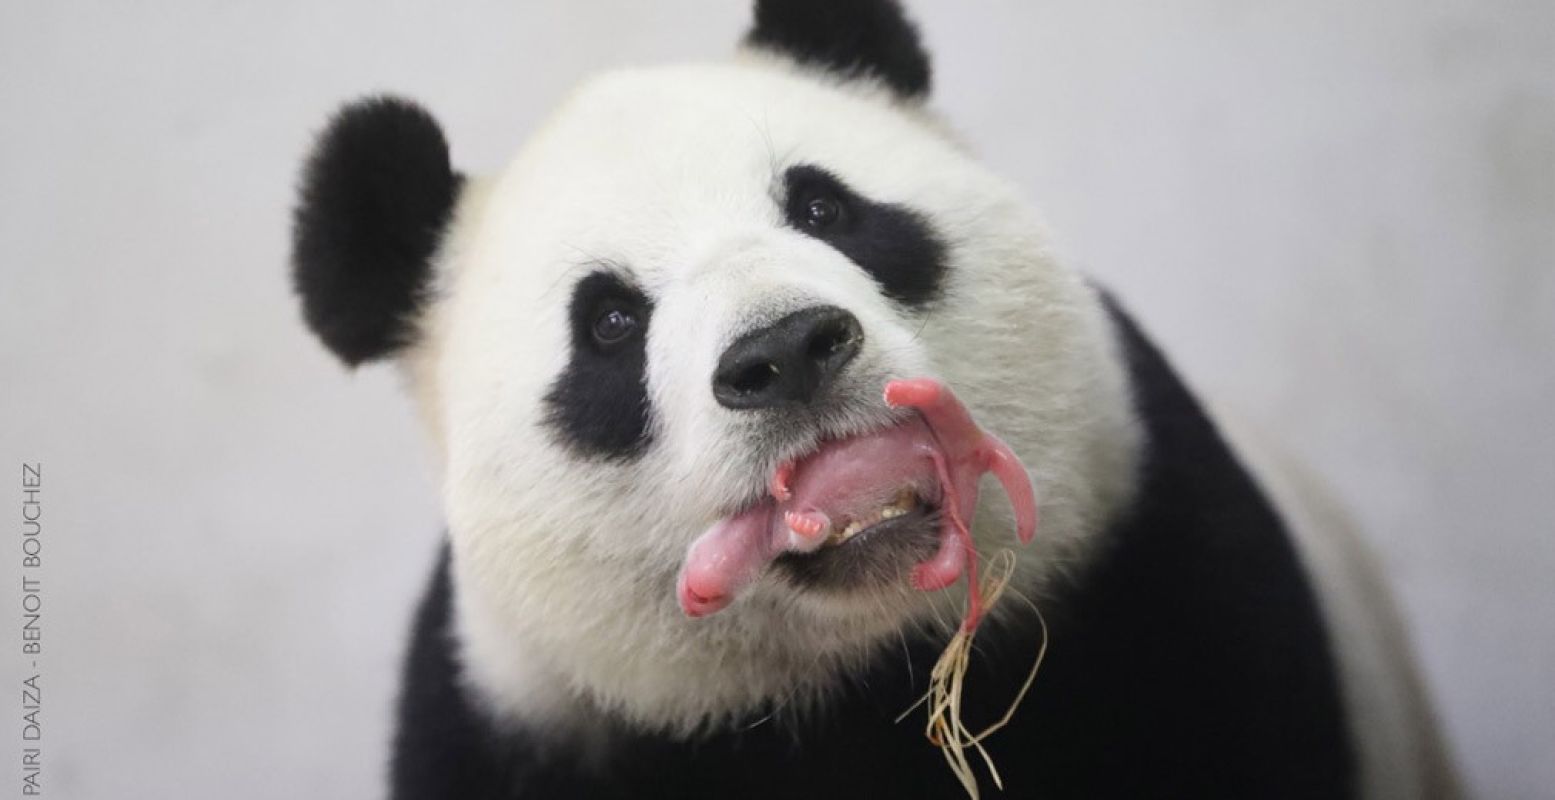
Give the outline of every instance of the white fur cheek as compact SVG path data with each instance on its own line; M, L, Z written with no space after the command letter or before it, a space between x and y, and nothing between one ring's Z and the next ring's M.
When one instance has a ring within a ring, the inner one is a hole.
M975 532L985 556L1009 547L1019 555L1015 587L1035 594L1054 573L1073 569L1088 556L1091 537L1107 523L1113 509L1124 507L1132 490L1141 437L1110 324L1093 290L1075 273L1059 265L1046 253L1040 222L1000 182L980 178L955 182L976 194L940 193L932 215L943 236L953 244L944 300L917 334L931 353L938 354L941 376L954 387L984 428L1009 443L1025 463L1036 487L1040 520L1035 543L1022 549L1014 540L1008 504L992 481L985 484Z

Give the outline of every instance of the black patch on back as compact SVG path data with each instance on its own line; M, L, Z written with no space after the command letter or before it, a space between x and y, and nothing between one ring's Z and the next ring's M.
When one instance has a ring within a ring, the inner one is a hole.
M394 97L372 97L345 106L331 120L308 158L300 183L300 198L294 213L292 273L307 324L329 349L350 366L385 356L409 342L412 316L425 299L432 258L450 219L462 180L450 167L448 147L437 123L422 107Z
M646 335L653 306L645 294L612 272L598 271L583 278L575 285L569 311L571 350L569 363L552 385L544 400L547 407L546 422L564 444L587 456L627 460L639 454L650 442L650 412L645 379L646 361ZM638 318L639 328L631 338L614 346L602 347L593 335L594 322L603 310L616 307L630 309Z
M833 173L814 165L796 165L785 170L783 208L789 225L832 246L873 276L887 296L909 306L921 307L939 298L946 269L946 247L923 215L904 206L874 201L855 192ZM834 198L842 211L837 221L824 229L816 230L806 224L805 211L814 199L823 197Z
M929 59L922 47L915 27L895 0L756 0L754 27L746 38L749 44L778 51L801 63L831 70L847 77L875 76L904 97L917 97L929 93L931 73Z
M1170 367L1123 313L1112 306L1149 441L1136 503L1105 535L1104 547L1083 571L1038 600L1052 630L1048 655L1030 693L1007 727L985 741L1005 783L999 793L977 765L985 798L1187 798L1225 800L1353 797L1355 766L1328 642L1312 593L1283 524ZM396 799L589 797L594 798L965 798L938 750L924 740L921 709L899 724L894 718L920 697L944 641L913 635L890 648L795 733L761 718L689 744L619 728L601 766L585 765L544 730L498 731L464 692L451 652L446 559L418 619L402 698L393 795ZM988 626L978 632L963 704L964 719L975 731L997 719L1020 686L1040 641L1030 621Z
M513 787L508 765L521 765L521 760L509 758L501 738L492 735L487 717L473 712L459 683L452 618L453 599L449 549L442 547L434 577L419 606L414 623L415 634L405 657L398 703L391 776L394 798L495 798L504 796L497 787Z

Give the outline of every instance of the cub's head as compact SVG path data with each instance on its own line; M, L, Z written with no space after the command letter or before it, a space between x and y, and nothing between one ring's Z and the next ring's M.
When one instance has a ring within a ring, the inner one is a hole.
M507 716L550 724L600 713L683 734L781 706L802 709L897 637L955 618L962 592L916 592L908 576L934 547L938 497L892 467L847 453L886 453L905 418L880 400L886 381L926 375L943 381L1028 464L1044 513L1037 544L1020 552L1017 579L1028 593L1084 553L1084 542L1128 491L1134 428L1106 322L1092 290L1049 257L1038 221L1014 189L981 167L926 105L931 71L913 26L889 0L757 2L755 24L735 58L723 63L626 70L586 80L503 168L484 178L454 171L443 135L429 113L406 101L376 97L346 106L328 126L305 170L295 232L295 279L311 329L348 365L388 358L401 364L437 452L452 546L460 656L469 684ZM840 497L824 547L765 557L727 609L690 617L676 591L689 547L708 531L761 507L780 465L828 456L827 490ZM1009 506L989 492L975 520L984 553L1012 545Z

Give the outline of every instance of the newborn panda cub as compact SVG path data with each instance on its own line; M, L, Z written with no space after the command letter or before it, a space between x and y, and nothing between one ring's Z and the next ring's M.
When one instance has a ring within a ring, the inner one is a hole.
M762 0L745 43L728 62L607 72L580 85L503 170L481 177L454 171L440 126L416 104L384 96L348 104L329 122L304 170L295 222L294 276L308 326L347 365L392 357L402 369L436 451L449 532L409 641L391 772L393 798L945 798L1001 792L1008 797L1348 797L1362 772L1324 620L1286 527L1167 364L1115 302L1050 256L1037 218L1015 188L982 168L927 105L931 72L914 27L891 0ZM957 630L976 628L953 716L975 733L1013 713L977 750L925 735L931 674ZM1006 582L1002 598L985 608L977 568Z

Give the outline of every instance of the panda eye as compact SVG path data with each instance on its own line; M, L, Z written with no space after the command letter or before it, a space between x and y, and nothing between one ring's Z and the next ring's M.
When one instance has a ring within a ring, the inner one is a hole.
M635 314L629 310L617 307L612 307L606 309L596 317L592 330L594 339L601 345L614 345L626 340L637 330L638 320Z
M835 224L842 215L841 205L837 198L830 195L820 195L809 200L803 210L803 220L806 226L814 230L823 230Z

